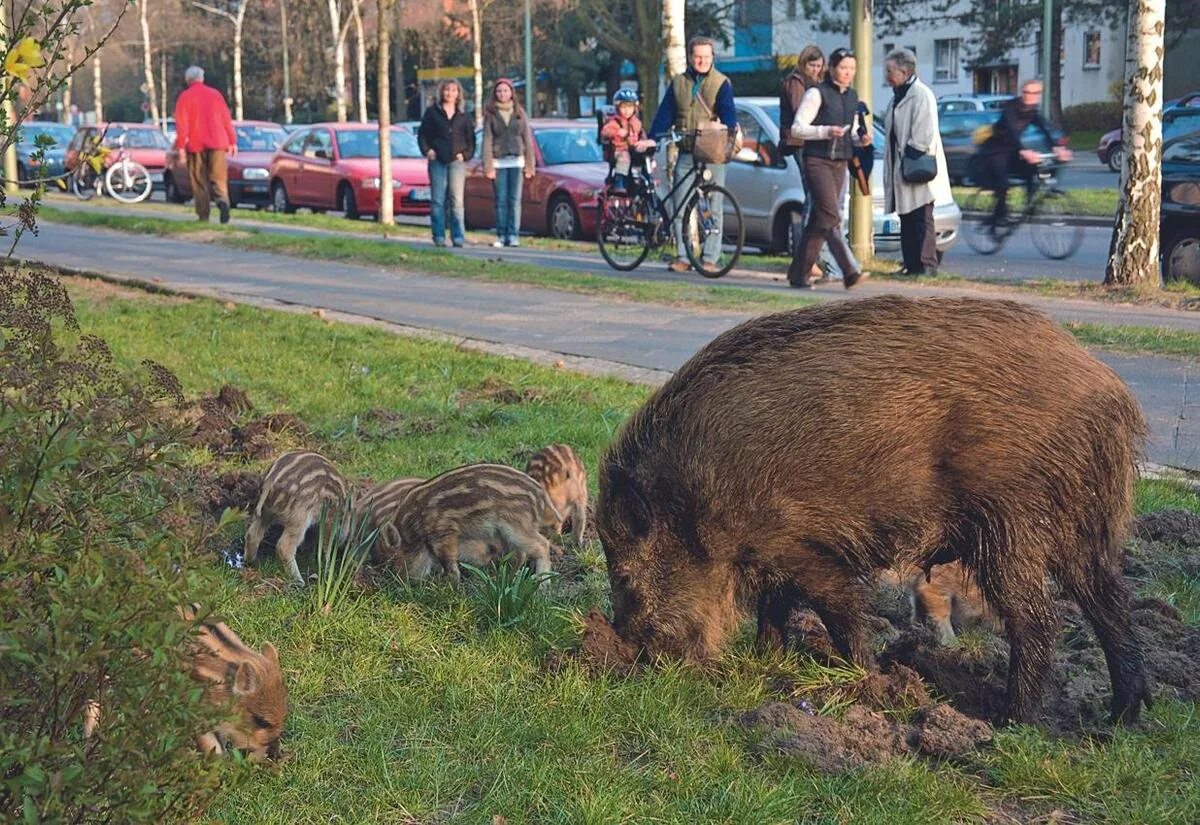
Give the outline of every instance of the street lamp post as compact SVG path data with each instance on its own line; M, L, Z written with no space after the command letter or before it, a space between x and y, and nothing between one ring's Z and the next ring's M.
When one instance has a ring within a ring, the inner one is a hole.
M1053 6L1054 0L1043 0L1042 49L1042 63L1043 91L1042 104L1043 116L1048 119L1050 115L1051 93L1051 83L1053 32Z
M872 94L872 71L873 41L872 0L851 0L851 46L857 58L857 72L854 84L859 100L874 114ZM874 257L872 200L869 195L863 195L851 180L850 229L851 250L864 267Z
M526 99L525 108L530 117L534 116L535 84L532 66L532 33L531 10L531 0L524 0L524 26L525 70L525 95Z

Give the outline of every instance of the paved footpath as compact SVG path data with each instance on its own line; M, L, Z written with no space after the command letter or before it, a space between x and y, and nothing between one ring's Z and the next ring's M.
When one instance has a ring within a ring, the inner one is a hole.
M746 313L709 311L636 303L511 284L496 284L383 269L378 266L307 260L173 239L46 223L37 237L25 236L18 248L21 257L72 269L158 284L168 288L238 300L320 307L355 316L531 350L608 361L621 373L620 365L662 372L674 370L713 337L750 316ZM1200 470L1200 368L1193 362L1158 357L1097 354L1117 371L1138 395L1153 429L1147 458L1155 462ZM1035 305L1059 319L1155 326L1200 331L1199 314L1149 308L1119 307L1084 301L1059 301L1015 294L1009 296ZM965 289L920 288L892 282L867 282L853 296L892 292L912 295L977 294ZM815 298L845 299L848 295L839 286L815 290Z

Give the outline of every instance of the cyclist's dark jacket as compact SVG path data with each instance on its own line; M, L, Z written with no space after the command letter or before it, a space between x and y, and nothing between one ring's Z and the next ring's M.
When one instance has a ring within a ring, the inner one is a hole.
M1005 103L1002 108L1000 118L994 126L992 134L981 148L981 152L990 155L1012 155L1018 153L1022 148L1021 136L1031 124L1042 132L1052 147L1056 142L1049 125L1042 116L1038 107L1026 107L1018 97Z

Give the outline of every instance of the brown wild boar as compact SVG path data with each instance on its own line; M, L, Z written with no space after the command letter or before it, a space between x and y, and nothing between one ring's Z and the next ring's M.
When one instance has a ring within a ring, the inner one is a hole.
M393 521L402 501L411 489L422 483L425 479L413 477L404 477L377 484L355 499L354 504L355 513L361 518L370 513L370 529L380 528ZM372 560L380 562L378 536L376 541L372 546Z
M1135 467L1147 430L1137 402L1122 381L1043 315L1010 301L877 297L763 316L731 329L698 352L631 417L601 463L597 520L608 563L616 630L649 652L703 659L721 647L744 605L756 604L760 644L781 644L789 613L801 602L818 612L842 656L863 667L875 667L864 624L865 586L881 568L921 567L962 560L1005 625L1011 651L1006 717L1028 722L1037 710L1058 626L1048 575L1084 610L1104 650L1113 684L1112 715L1133 721L1150 701L1141 648L1130 626L1127 586L1121 574L1122 543L1130 516Z
M535 453L527 464L526 473L543 486L558 512L571 523L571 533L577 543L581 543L586 526L588 499L586 470L580 459L571 447L565 444L553 444ZM561 532L565 522L556 528Z
M280 740L287 714L287 691L276 650L270 642L264 643L260 652L252 650L224 623L209 619L200 624L195 633L191 676L206 686L203 697L209 704L231 709L233 716L213 730L196 736L196 745L201 752L219 755L232 748L244 751L252 759L277 759L280 755ZM89 738L101 721L101 705L93 700L85 709L84 736ZM200 605L193 604L181 610L185 620L197 621Z
M337 508L345 501L348 488L346 478L326 459L317 453L302 451L292 451L279 456L268 469L245 539L244 557L247 565L255 562L259 545L269 527L277 523L282 525L282 532L276 544L276 556L287 566L293 579L299 583L305 583L295 558L308 530L320 518L323 508Z
M410 579L423 579L437 562L448 577L460 580L459 561L484 566L511 552L513 563L519 567L532 558L537 574L550 571L550 546L542 532L556 529L562 518L540 485L524 473L506 465L474 464L447 471L413 488L405 497L392 522L382 529L379 553Z
M933 625L940 643L947 646L956 640L955 630L972 625L986 624L999 631L1000 627L970 572L959 561L947 564L935 565L927 572L919 568L910 568L901 573L885 570L879 578L907 590L914 622L928 619Z

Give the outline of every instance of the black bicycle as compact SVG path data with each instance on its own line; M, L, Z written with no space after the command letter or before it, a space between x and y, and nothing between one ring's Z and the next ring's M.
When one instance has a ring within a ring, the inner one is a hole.
M728 189L712 181L712 173L703 162L695 161L692 169L678 180L665 197L660 197L654 179L654 150L644 153L631 150L630 184L623 192L608 184L599 197L597 238L600 252L609 265L618 271L631 271L640 265L653 249L674 245L673 223L679 218L687 257L692 267L706 277L718 278L728 273L740 258L744 242L744 226L740 205ZM667 141L676 144L684 135L673 131ZM681 191L680 209L668 209Z
M1083 227L1072 220L1084 211L1076 196L1061 186L1063 166L1052 154L1042 154L1030 188L1026 190L1024 181L1015 177L1011 180L1008 197L1011 205L1015 196L1024 196L1019 210L998 222L994 217L997 195L994 190L981 188L967 198L964 217L968 223L966 235L969 244L978 254L991 255L999 251L1022 224L1029 224L1035 246L1046 257L1055 260L1066 259L1077 251L1083 241Z

